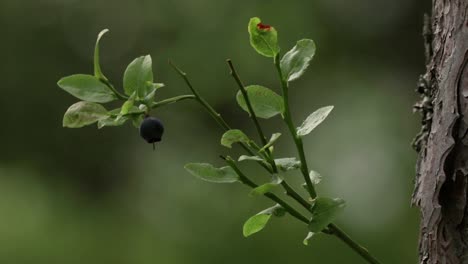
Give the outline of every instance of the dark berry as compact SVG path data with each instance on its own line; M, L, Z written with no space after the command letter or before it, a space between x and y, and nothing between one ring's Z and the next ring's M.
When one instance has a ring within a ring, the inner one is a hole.
M152 117L146 117L143 121L140 126L140 136L144 139L149 143L153 143L161 141L161 138L163 134L164 130L163 124L162 123L159 119Z

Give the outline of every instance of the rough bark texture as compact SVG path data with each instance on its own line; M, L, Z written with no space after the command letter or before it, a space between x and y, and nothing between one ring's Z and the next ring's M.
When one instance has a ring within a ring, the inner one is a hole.
M420 234L420 263L428 264L443 263L468 263L468 208L467 204L468 182L468 58L468 0L433 0L432 17L424 33L427 41L427 71L422 77L419 90L423 95L423 100L414 107L423 114L423 128L415 143L419 152L413 203L420 207L422 216Z

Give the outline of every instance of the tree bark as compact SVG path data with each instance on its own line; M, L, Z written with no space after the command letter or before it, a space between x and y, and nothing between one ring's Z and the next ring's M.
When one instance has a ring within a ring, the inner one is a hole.
M419 153L416 171L415 189L412 202L420 208L421 214L419 253L420 263L428 264L445 263L468 263L468 208L467 204L468 184L468 58L468 0L433 0L432 17L425 26L424 35L426 41L427 71L421 78L418 90L422 95L422 100L415 105L415 109L421 112L423 117L423 127L415 142L415 146Z

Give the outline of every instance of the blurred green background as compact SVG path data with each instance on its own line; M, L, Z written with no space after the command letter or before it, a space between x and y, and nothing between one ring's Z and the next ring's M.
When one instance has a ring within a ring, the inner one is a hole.
M247 24L250 17L257 16L278 29L281 48L286 52L301 38L313 38L319 46L316 55L304 78L292 83L291 98L295 121L299 123L316 108L327 105L336 105L330 117L304 140L310 167L325 176L318 190L323 195L344 198L349 204L337 222L352 236L364 245L384 263L415 263L417 258L418 212L410 204L416 155L409 145L418 128L419 118L410 111L417 96L413 92L418 75L425 69L421 33L423 13L430 9L430 1L386 0L340 1L336 0L244 1L187 0L91 1L67 0L0 0L1 50L0 110L3 114L0 135L0 263L104 263L127 264L164 263L363 263L362 259L334 237L319 236L307 247L301 244L307 233L306 227L290 217L275 219L260 233L245 240L242 236L242 224L247 218L273 204L266 199L248 197L248 189L241 185L217 185L199 181L184 171L183 165L189 161L222 164L217 155L229 152L218 144L222 131L195 102L186 101L160 109L153 114L164 120L166 131L164 138L155 151L141 139L133 125L97 130L95 126L79 129L61 128L62 114L76 100L55 85L60 77L76 73L92 73L92 52L97 33L104 28L111 29L101 43L102 67L107 76L120 88L123 70L134 57L152 54L156 80L167 84L156 96L162 98L189 93L183 82L167 64L169 57L187 72L197 88L232 125L256 136L250 120L235 103L236 86L229 74L225 59L232 59L245 83L264 85L280 92L272 61L257 55L248 43ZM296 154L290 137L283 135L276 148L277 156L289 157ZM278 131L288 136L285 126L277 118L261 122L269 134ZM266 175L254 165L244 169L258 182L267 180ZM301 175L292 173L286 178L300 190ZM234 156L241 153L236 147Z

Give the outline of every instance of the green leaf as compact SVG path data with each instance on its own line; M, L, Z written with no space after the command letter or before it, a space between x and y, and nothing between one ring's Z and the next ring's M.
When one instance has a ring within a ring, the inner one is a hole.
M275 28L268 25L264 25L258 17L255 17L250 19L248 27L248 31L250 36L250 43L255 50L260 54L267 57L274 57L278 54L280 50L277 39L277 32Z
M310 231L316 233L320 232L324 229L331 223L334 221L338 214L342 212L345 206L345 200L338 198L333 199L331 198L319 197L314 200L314 204L312 210L313 210L312 214L312 218L310 222L308 227Z
M135 99L136 93L134 92L129 98L126 102L125 101L121 108L120 115L124 115L129 113L132 109L134 106Z
M243 229L243 233L244 237L247 237L262 230L266 225L271 217L271 214L257 214L259 215L255 215L247 220L244 224Z
M94 55L94 76L101 79L106 80L108 80L107 79L102 72L100 65L100 53L99 44L100 40L105 33L109 32L109 30L107 29L103 29L98 35L95 46Z
M138 107L134 105L132 106L128 109L128 111L126 115L141 115L145 113L144 110L142 110Z
M122 105L121 114L123 115L127 114L129 111L134 105L134 100L128 100Z
M281 135L281 133L274 133L271 137L268 143L259 150L259 152L264 151L268 148L272 146L279 138Z
M63 120L63 126L70 128L78 128L95 123L95 122L108 117L107 110L101 105L96 103L81 101L70 106L64 115Z
M124 88L126 94L129 95L136 91L137 98L142 99L152 92L153 75L152 68L152 60L150 55L146 55L137 58L130 63L126 69L123 80ZM152 85L148 85L149 82Z
M239 178L235 171L231 167L227 167L217 168L207 163L190 163L185 165L185 169L194 176L206 181L210 182L219 183L230 183L237 182Z
M58 86L72 95L82 100L91 102L100 103L106 103L117 99L113 91L109 88L97 78L91 75L79 74L68 76L63 78L58 81Z
M100 129L106 126L119 126L124 124L129 118L125 116L123 116L113 117L111 116L104 119L98 120L98 129Z
M285 214L285 210L281 206L277 204L277 205L273 206L262 211L248 219L244 224L243 229L243 234L246 238L247 237L262 230L266 225L270 219L272 215L279 217L283 216Z
M304 73L313 57L315 53L316 47L314 41L309 39L302 39L297 42L296 46L285 54L281 60L280 64L282 73L287 81L292 81L297 79Z
M165 85L164 83L150 83L149 85L151 89L157 90L166 86Z
M297 128L297 135L301 137L306 135L308 134L321 123L322 123L332 110L334 106L327 106L319 109L314 112L308 116L301 126Z
M163 83L149 83L149 91L147 95L146 95L144 99L143 99L146 104L150 105L153 103L156 91L161 88L165 86Z
M122 105L122 107L114 109L108 112L109 114L109 115L117 117L118 116L124 116L137 115L141 115L145 113L145 112L138 107L134 105L130 107L126 106L127 110L123 111L127 113L123 114L122 115L122 109L124 105Z
M226 147L231 148L233 143L241 142L245 143L249 143L250 139L240 130L236 129L232 129L227 131L222 135L221 141L221 145L225 146Z
M121 110L120 106L119 108L114 109L109 111L109 113L108 111L109 115L116 115L120 114Z
M279 169L283 171L288 171L292 170L299 169L301 165L301 162L295 158L281 158L279 159L275 159L275 162Z
M309 176L311 180L311 182L315 185L320 183L322 179L322 177L318 172L311 170L309 174Z
M238 160L239 162L242 161L246 160L257 161L263 161L263 159L258 156L253 156L241 155Z
M283 180L283 179L276 174L272 174L272 181L259 186L251 190L252 191L248 194L251 196L259 196L263 195L268 192L277 187L280 185Z
M305 239L303 240L303 244L307 246L308 244L309 246L309 242L315 234L314 232L308 232L308 233Z
M245 87L248 96L253 109L257 117L268 119L278 114L282 114L284 111L284 102L282 97L273 91L265 87L258 85L252 85ZM240 90L237 94L236 98L239 105L242 109L250 114L244 98Z

